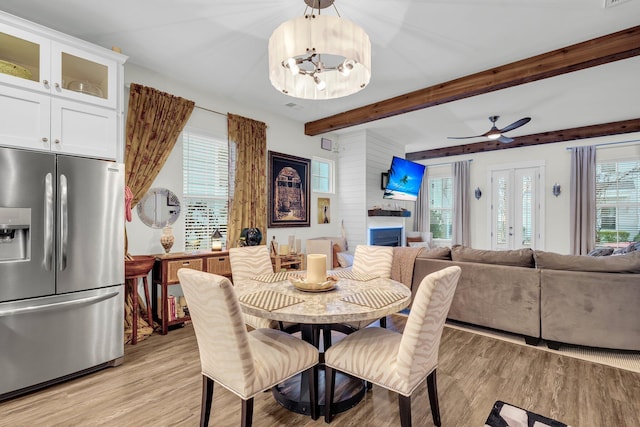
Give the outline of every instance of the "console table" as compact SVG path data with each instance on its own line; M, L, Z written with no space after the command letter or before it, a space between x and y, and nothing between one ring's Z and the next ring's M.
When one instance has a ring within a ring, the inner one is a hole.
M168 297L169 299L168 287L174 285L180 285L177 275L177 271L181 268L189 268L201 271L217 274L231 278L231 270L228 251L204 251L195 253L178 253L160 254L154 255L155 261L153 268L153 283L152 296L153 314L154 318L161 326L160 334L164 335L168 333L168 327L175 324L182 324L191 319L188 315L175 319L169 320L169 316ZM161 287L160 300L157 296L157 291L159 285ZM158 311L158 305L161 305L160 310L160 314Z

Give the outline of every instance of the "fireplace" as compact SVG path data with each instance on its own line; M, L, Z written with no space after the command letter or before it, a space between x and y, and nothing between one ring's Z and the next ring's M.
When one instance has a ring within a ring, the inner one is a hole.
M369 245L386 246L402 246L402 235L403 227L387 227L383 228L369 228Z

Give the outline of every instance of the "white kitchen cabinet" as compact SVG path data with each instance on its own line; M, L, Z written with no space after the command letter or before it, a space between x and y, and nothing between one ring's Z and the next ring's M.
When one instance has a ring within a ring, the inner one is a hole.
M3 119L11 118L11 125L0 129L0 144L24 148L123 161L124 151L123 95L124 91L123 68L126 57L120 54L29 22L0 11L0 109Z

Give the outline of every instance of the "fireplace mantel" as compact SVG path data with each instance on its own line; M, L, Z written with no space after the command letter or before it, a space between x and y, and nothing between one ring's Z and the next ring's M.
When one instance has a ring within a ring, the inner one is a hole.
M368 216L386 216L405 217L409 217L411 216L411 212L407 210L391 210L375 209L371 209L369 210L368 211Z

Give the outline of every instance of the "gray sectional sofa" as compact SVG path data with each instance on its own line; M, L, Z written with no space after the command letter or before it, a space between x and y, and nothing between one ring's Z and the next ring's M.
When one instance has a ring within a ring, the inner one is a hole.
M463 269L448 317L452 320L523 335L528 344L536 344L543 338L551 348L558 348L561 343L607 348L640 351L640 252L610 257L573 256L526 249L511 251L491 251L455 246L451 249L445 248L425 250L416 258L412 283L414 293L424 276L451 265L458 265Z

